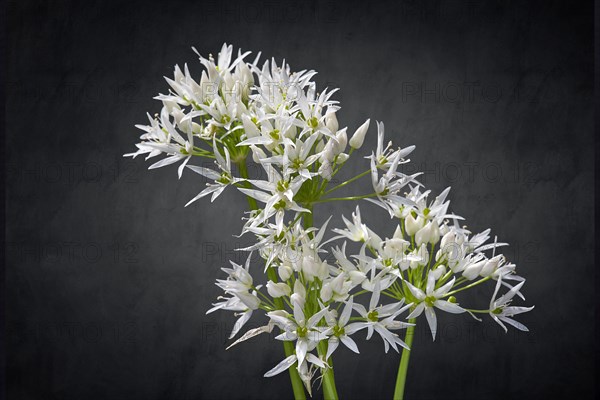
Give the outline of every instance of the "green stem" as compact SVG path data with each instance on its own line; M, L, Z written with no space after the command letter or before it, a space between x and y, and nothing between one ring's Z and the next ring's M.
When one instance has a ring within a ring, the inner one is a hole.
M414 337L414 326L407 327L405 338L405 342L410 349L403 348L401 359L398 371L395 389L394 393L393 400L404 400L404 392L406 384L406 378L407 374L410 355L412 349L412 345ZM413 324L416 319L412 319L408 321Z
M371 193L371 194L359 196L333 198L331 198L322 199L322 200L313 201L313 204L319 203L323 203L335 201L351 201L364 199L369 198L375 197L378 195L375 193Z
M447 297L467 289L471 288L480 284L490 279L490 277L485 277L473 283L458 289L452 291L445 294L443 297Z
M366 171L342 183L325 192L325 195L330 193L345 186L370 173L371 171L370 169Z

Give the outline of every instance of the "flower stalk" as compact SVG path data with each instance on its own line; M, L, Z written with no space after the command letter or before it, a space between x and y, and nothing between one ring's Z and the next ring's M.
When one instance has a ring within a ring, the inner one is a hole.
M401 359L398 370L396 382L394 391L393 400L403 400L406 385L406 381L410 357L413 348L414 332L414 325L407 328L404 341L410 349L404 348L402 352ZM408 323L415 323L415 319L411 319Z

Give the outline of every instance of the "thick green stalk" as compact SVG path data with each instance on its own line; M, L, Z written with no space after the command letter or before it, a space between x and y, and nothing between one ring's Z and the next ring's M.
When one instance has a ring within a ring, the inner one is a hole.
M401 359L398 371L395 389L394 393L393 400L403 400L409 361L412 349L412 345L414 337L414 326L409 326L406 331L405 340L404 340L407 345L411 350L407 350L406 348L403 348ZM416 319L412 319L408 321L413 324Z
M288 369L289 373L295 400L306 400L306 397L303 383L299 375L295 365ZM284 341L283 344L284 350L286 357L293 355L295 351L293 343L289 341ZM238 163L239 170L241 178L248 179L248 173L245 160ZM267 275L270 280L274 282L278 281L277 273L273 268L269 267L267 270ZM258 207L256 200L250 196L246 196L251 210L256 210ZM274 302L276 309L284 309L284 304L281 298L275 298Z

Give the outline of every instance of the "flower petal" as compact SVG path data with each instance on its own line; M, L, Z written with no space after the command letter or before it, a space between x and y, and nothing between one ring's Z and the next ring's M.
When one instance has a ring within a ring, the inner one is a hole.
M436 332L437 328L437 318L434 310L430 307L426 307L425 309L425 313L430 329L432 333L433 340L435 341Z
M455 314L466 312L466 310L454 303L448 302L450 301L441 300L437 300L434 302L434 306L444 311Z
M268 372L264 374L264 377L271 377L276 375L290 368L297 360L297 359L296 355L291 355L285 359L272 369L268 371Z

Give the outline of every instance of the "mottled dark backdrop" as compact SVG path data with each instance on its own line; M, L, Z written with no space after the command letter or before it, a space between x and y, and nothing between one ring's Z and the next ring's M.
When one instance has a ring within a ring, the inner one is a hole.
M398 1L385 4L257 1L169 2L50 2L10 1L8 7L6 136L7 154L7 393L9 399L279 399L290 397L287 374L265 380L261 375L284 357L280 345L265 336L225 352L233 317L227 313L204 314L219 292L213 284L227 258L240 259L232 250L243 241L231 235L240 231L243 198L231 190L214 204L202 201L187 209L182 206L201 189L203 181L189 173L177 181L175 167L149 172L143 160L122 159L121 154L131 151L139 133L133 126L161 105L151 97L167 87L161 76L171 76L173 65L187 62L196 75L200 70L192 45L205 54L216 53L224 41L289 62L294 69L317 69L320 86L340 87L340 123L354 129L367 117L385 121L390 137L401 145L416 144L412 168L425 171L424 182L437 192L452 184L452 209L467 218L473 231L492 227L500 240L512 243L507 253L529 280L524 290L535 311L521 318L532 333L505 332L489 321L478 325L468 315L443 319L435 344L423 329L416 338L407 391L409 399L591 398L593 386L593 106L593 4L589 2L474 2ZM390 399L399 356L385 353L379 339L363 343L360 357L340 349L335 362L341 399ZM364 203L364 212L376 228L389 229L387 215ZM351 213L352 204L318 210L319 221L330 214ZM358 161L350 169L361 171L367 166ZM367 145L374 145L374 129Z

